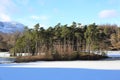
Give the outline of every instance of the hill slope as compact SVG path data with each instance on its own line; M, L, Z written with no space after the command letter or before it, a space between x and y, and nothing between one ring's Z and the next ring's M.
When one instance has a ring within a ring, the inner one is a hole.
M20 23L14 22L1 22L0 20L0 32L7 33L12 33L17 31L22 32L24 29L24 25Z

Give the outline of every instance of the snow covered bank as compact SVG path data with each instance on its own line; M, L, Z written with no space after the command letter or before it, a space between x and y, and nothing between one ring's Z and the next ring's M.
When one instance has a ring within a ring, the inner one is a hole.
M10 57L10 53L8 52L0 52L0 57Z
M107 51L107 55L110 57L120 57L120 51Z
M117 61L57 61L53 62L55 61L51 62L46 62L42 61L38 62L24 63L18 63L11 65L13 66L7 66L10 67L15 67L30 68L79 68L94 69L98 69L113 70L120 70L120 60L115 60Z

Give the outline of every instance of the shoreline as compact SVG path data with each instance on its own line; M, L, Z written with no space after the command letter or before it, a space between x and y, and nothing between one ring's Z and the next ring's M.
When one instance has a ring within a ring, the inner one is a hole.
M0 67L4 67L19 68L78 68L82 69L80 68L85 69L93 69L108 70L120 70L120 54L115 52L116 53L112 53L107 56L112 57L114 55L116 56L114 57L119 57L119 59L117 58L118 59L110 58L112 59L98 60L89 60L91 61L87 60L82 60L68 61L42 61L30 62L16 63L10 63L6 65L3 64L3 66L0 66Z

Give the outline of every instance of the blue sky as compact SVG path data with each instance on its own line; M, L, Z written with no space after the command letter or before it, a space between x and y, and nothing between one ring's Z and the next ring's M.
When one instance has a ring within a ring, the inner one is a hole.
M13 21L22 23L27 26L31 27L37 23L40 23L41 26L46 27L53 26L60 22L62 24L70 24L74 21L79 23L86 24L94 23L94 22L98 24L105 24L107 23L120 25L120 6L120 0L0 0L0 21Z

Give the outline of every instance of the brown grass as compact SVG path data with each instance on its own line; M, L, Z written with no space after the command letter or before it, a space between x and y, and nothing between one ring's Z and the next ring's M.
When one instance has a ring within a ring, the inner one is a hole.
M22 62L28 62L41 61L48 61L53 60L52 56L48 56L50 57L43 55L45 56L41 55L43 56L25 56L17 57L15 62L19 62L17 63Z
M103 59L108 57L106 56L96 54L92 54L82 53L75 52L71 54L61 54L49 55L45 55L31 56L25 56L17 57L15 62L19 62L17 63L22 62L28 62L41 61L65 61L78 60L98 60Z

